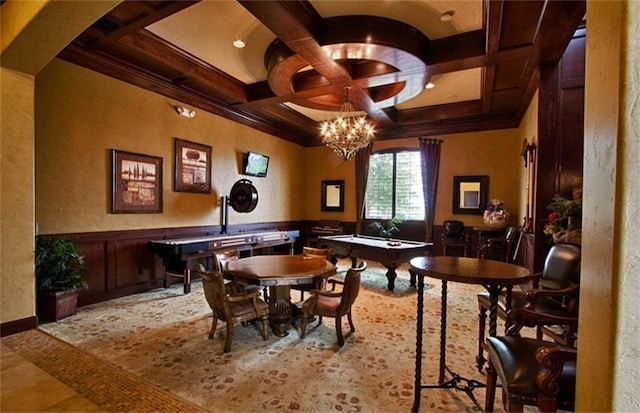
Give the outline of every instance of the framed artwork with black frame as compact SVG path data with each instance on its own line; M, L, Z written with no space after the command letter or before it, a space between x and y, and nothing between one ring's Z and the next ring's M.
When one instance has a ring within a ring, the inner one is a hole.
M111 149L112 169L112 198L111 213L162 213L163 207L163 159L159 157Z
M175 138L174 189L175 192L185 192L211 194L211 170L212 166L211 161L212 147L207 145L197 143Z
M321 211L338 212L344 212L344 180L326 180L322 181L321 198Z
M488 176L454 176L453 193L453 214L468 214L483 215L487 201L488 181Z

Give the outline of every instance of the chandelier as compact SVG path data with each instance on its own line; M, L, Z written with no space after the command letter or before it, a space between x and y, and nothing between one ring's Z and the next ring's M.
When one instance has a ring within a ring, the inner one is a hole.
M322 143L333 149L336 154L345 160L349 160L357 151L369 145L373 138L374 129L372 124L366 120L366 116L351 116L355 111L348 96L351 86L345 86L345 98L338 117L335 120L322 122L321 129Z

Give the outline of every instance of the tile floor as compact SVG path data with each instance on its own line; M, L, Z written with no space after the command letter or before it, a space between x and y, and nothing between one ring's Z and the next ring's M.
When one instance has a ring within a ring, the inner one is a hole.
M5 344L0 344L0 411L5 412L97 412L102 411L99 406L81 396L64 384L11 350Z

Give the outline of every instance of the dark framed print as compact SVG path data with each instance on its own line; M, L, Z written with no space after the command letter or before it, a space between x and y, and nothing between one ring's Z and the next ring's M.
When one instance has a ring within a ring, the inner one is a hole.
M321 211L344 212L344 180L326 180L322 181L321 204Z
M207 194L211 193L211 161L212 147L210 146L175 138L175 160L174 183L174 191L179 192L203 193Z
M453 195L453 214L473 214L482 215L486 206L487 201L488 181L488 176L454 176Z
M112 213L161 213L163 206L162 198L163 192L162 186L163 178L163 158L157 157L111 149L112 165Z

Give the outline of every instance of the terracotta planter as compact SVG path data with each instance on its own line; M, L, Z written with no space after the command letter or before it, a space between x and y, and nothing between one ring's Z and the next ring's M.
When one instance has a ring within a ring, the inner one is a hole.
M77 310L77 305L79 290L72 290L74 291L62 292L52 292L40 293L38 296L38 316L40 321L58 321L62 319L76 314Z

